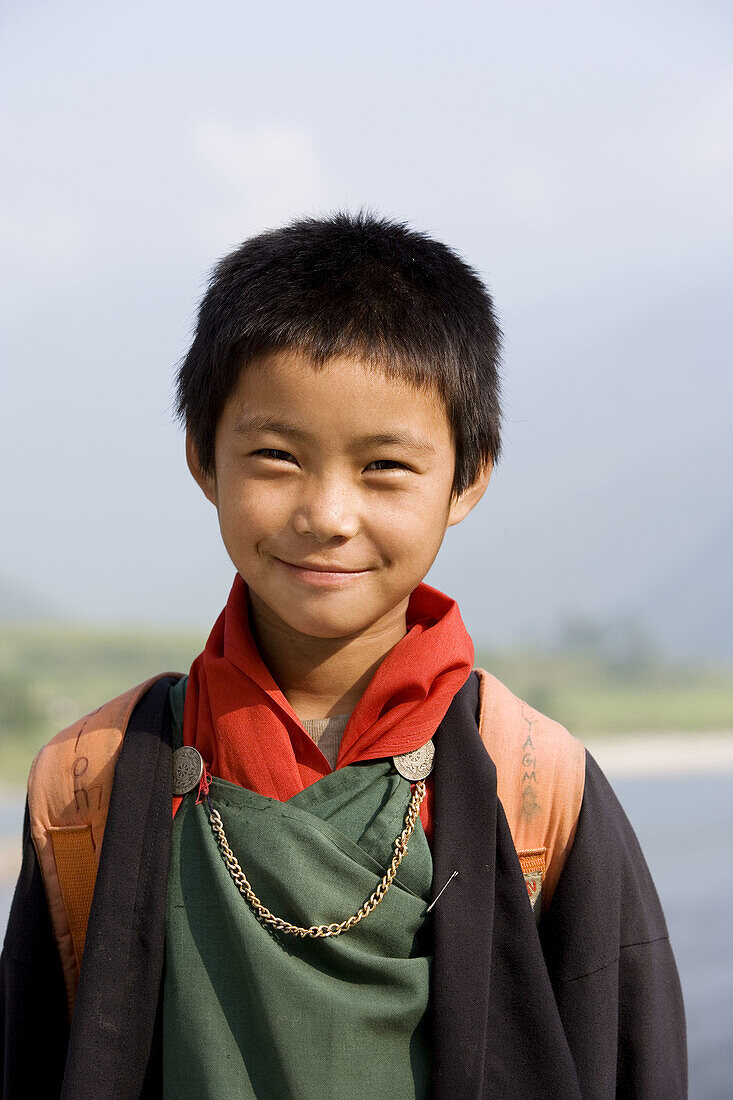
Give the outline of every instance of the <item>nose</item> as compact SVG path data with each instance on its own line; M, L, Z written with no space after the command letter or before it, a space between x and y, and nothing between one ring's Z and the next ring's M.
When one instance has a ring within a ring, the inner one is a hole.
M346 539L354 537L360 526L357 502L344 481L337 477L314 479L304 492L293 517L293 525L298 534L316 539L319 542L326 543L334 539Z

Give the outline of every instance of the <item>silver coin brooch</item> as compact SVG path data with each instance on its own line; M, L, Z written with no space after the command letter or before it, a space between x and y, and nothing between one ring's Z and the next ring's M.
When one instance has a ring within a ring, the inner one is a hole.
M191 746L184 746L177 749L173 754L173 796L183 796L199 785L203 773L204 765L203 760L197 749Z
M433 741L429 740L425 745L408 753L397 755L392 758L394 766L399 774L411 782L418 782L428 777L433 769L435 751Z

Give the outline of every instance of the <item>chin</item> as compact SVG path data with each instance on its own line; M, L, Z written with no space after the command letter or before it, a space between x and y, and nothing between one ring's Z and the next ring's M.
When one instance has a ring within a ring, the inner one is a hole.
M291 628L304 636L326 640L333 640L355 634L370 624L359 622L328 619L317 619L308 617L301 619L289 619L285 620Z
M346 609L334 609L328 610L324 607L309 609L295 609L292 604L281 609L274 609L284 622L292 629L305 636L322 639L337 639L358 633L369 627L380 618L379 613L372 617L364 614L364 608L354 609L351 613Z

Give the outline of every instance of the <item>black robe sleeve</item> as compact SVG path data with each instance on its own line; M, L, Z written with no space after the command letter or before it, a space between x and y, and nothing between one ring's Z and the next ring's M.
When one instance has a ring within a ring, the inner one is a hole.
M23 829L23 861L10 912L0 963L0 1042L2 1046L2 1096L7 1100L23 1097L58 1097L62 1087L69 1037L66 990L58 952L53 935L40 869L30 833L27 801Z
M562 1021L575 1064L584 1099L618 1097L682 1099L688 1095L685 1016L679 979L659 899L634 831L609 784L593 757L587 753L585 789L574 843L540 930L543 950Z

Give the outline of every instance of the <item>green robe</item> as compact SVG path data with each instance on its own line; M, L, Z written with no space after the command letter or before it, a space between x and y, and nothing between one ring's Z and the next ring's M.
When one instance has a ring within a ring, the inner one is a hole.
M396 879L380 904L359 924L340 936L311 940L273 932L260 922L231 879L212 832L205 803L196 805L196 791L186 795L174 820L167 902L163 1024L164 1096L220 1099L253 1097L283 1100L347 1100L358 1097L424 1097L428 1093L430 1070L426 1015L430 989L431 931L426 910L432 879L432 859L422 826L418 821ZM410 783L395 773L388 759L350 765L329 774L284 803L215 777L209 797L221 816L228 842L260 900L275 914L299 925L339 922L356 912L374 889L389 865L411 795ZM170 694L174 716L174 748L180 744L184 683Z

